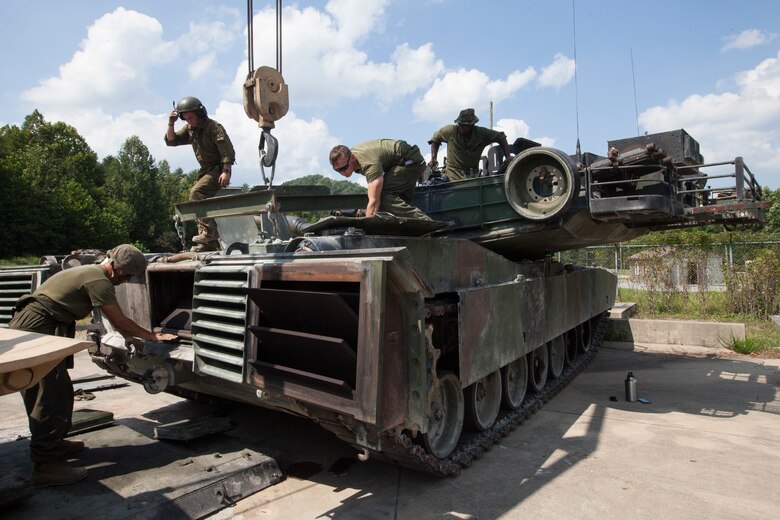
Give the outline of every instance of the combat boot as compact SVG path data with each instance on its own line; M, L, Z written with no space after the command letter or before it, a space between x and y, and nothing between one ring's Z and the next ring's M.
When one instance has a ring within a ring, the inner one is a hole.
M58 457L63 458L68 458L73 455L77 454L85 449L85 445L83 441L73 440L63 440L57 445Z
M32 481L37 487L41 487L70 484L84 479L88 473L86 468L80 467L72 467L56 462L36 462L32 474Z
M219 242L215 240L205 243L197 243L191 248L190 252L203 252L218 251L220 248Z
M192 237L192 242L196 244L208 244L209 242L218 241L218 236L204 235L199 234Z

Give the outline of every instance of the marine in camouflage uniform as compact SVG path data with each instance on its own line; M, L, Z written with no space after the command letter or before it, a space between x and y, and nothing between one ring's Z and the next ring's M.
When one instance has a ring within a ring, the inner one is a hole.
M505 133L475 125L479 120L472 107L461 111L454 125L447 125L435 132L429 142L431 146L431 160L429 164L432 169L438 165L437 156L441 143L447 143L447 159L444 173L452 180L476 177L479 172L479 165L482 153L486 146L495 143L499 144L504 152L505 162L509 160L510 154Z
M424 159L416 145L412 146L402 140L378 139L361 143L351 149L343 145L338 145L331 150L329 158L333 169L345 177L350 177L355 172L365 176L368 183L368 196L369 200L366 210L366 216L370 216L378 211L387 212L400 217L432 220L426 214L411 204L416 183L425 169Z
M118 305L114 287L135 275L142 275L146 267L146 261L142 253L132 245L123 244L109 251L106 259L101 265L86 265L64 270L51 277L32 294L21 297L16 305L16 311L8 328L44 334L74 337L76 321L84 318L96 307L100 307L106 317L123 334L157 341L172 340L177 336L147 331L125 316ZM58 485L78 481L87 475L86 469L66 466L58 461L83 449L83 442L63 440L71 426L74 392L72 383L67 370L72 366L72 356L63 360L35 385L21 392L27 413L31 436L30 452L34 467L32 478L37 485Z
M214 197L221 187L225 187L229 184L232 166L235 161L235 151L227 133L221 124L208 117L206 109L196 97L184 97L170 114L168 128L164 140L169 147L191 144L200 167L199 178L189 192L189 201L197 201ZM198 235L192 239L196 244L194 251L209 251L217 248L218 231L213 218L197 220ZM179 118L188 123L174 133L174 123Z

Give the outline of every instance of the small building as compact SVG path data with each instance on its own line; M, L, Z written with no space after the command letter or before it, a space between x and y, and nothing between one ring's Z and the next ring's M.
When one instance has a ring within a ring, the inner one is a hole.
M703 288L724 285L724 280L722 255L715 252L698 249L682 248L670 246L666 246L645 250L628 257L630 273L629 279L632 283L645 284L653 283L667 287L681 288L693 285Z

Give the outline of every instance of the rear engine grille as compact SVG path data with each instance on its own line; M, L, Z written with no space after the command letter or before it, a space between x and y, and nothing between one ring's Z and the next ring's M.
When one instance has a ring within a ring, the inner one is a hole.
M38 269L32 271L16 271L12 270L6 271L0 271L0 327L7 328L12 316L16 302L21 296L32 293L40 284L42 276L42 270Z
M192 327L194 354L194 369L196 373L209 375L234 382L243 382L244 378L246 334L247 292L249 285L249 268L206 266L196 271L195 275L192 316Z
M264 281L261 288L249 289L249 296L256 305L259 312L256 324L248 328L257 339L256 360L251 360L256 370L269 381L294 381L300 384L350 398L356 387L356 382L360 287L358 283L308 282L278 282Z

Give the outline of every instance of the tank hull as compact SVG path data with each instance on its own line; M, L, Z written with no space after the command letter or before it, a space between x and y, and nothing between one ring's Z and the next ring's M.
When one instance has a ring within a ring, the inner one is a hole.
M176 332L184 341L170 345L151 343L136 351L108 333L92 350L93 360L108 371L144 385L151 392L164 391L186 396L206 395L249 403L303 416L316 421L365 452L437 474L450 474L461 466L446 461L458 449L455 442L444 456L401 457L400 453L419 454L403 444L416 445L431 432L431 404L435 402L442 374L453 374L460 393L555 340L577 343L577 329L602 314L613 305L616 281L614 275L600 269L566 267L554 262L513 262L468 240L426 237L342 236L308 238L296 252L255 252L245 255L211 255L205 259L150 263L145 282L119 286L120 303L137 322L152 329Z

